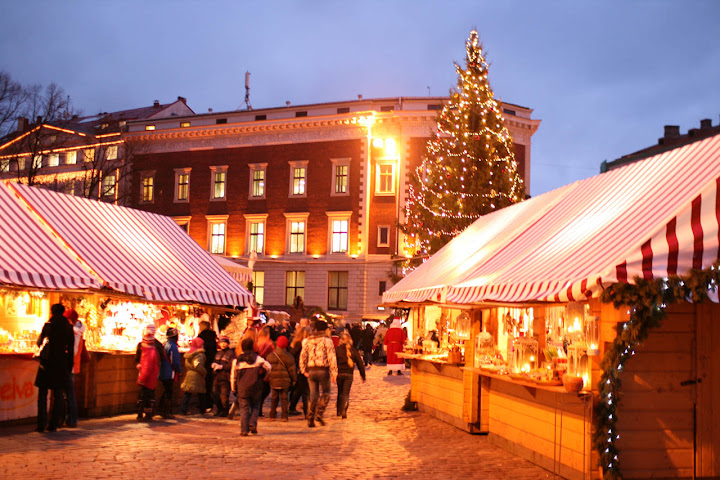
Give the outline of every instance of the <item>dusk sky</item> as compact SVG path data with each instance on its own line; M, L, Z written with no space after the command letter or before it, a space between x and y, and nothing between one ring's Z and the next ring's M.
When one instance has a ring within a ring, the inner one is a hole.
M543 120L531 143L531 194L536 195L599 172L599 164L656 143L666 124L679 125L683 133L709 117L716 126L720 118L720 0L570 1L492 1L466 0L440 1L164 1L23 1L6 1L0 9L0 68L22 83L59 84L70 95L74 106L87 114L147 106L157 99L166 104L183 95L196 113L243 108L245 71L251 71L251 104L256 109L260 108L357 99L358 93L367 98L445 95L457 82L453 61L464 62L464 43L472 28L477 28L490 65L489 81L499 99L534 109L533 118Z

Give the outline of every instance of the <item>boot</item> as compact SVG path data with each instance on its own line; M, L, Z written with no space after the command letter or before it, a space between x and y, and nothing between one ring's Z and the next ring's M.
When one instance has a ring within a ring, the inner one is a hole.
M231 420L234 418L234 415L237 409L237 402L234 402L230 407L229 412L228 410L227 418Z
M144 409L144 421L148 422L152 421L154 413L154 410L155 400L151 400L150 405L150 406Z
M143 420L144 410L143 402L139 400L137 402L137 415L136 419L137 421L141 421Z
M307 424L308 422L308 427L313 428L315 427L315 420L314 422L315 414L314 416L315 408L315 402L311 402L310 404L310 408L308 410L306 414Z
M329 402L329 395L322 395L318 402L317 411L315 415L315 421L321 425L321 426L325 426L325 423L323 419L323 415L326 408Z

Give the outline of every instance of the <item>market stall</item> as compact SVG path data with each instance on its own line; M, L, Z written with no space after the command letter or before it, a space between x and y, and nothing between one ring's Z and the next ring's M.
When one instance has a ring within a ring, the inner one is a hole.
M715 136L586 180L580 181L481 218L382 297L387 306L409 308L415 327L408 349L413 369L412 399L424 409L469 431L487 432L491 440L566 478L651 478L712 477L720 474L720 426L713 409L720 387L720 354L710 346L718 341L720 306L698 303L706 297L717 302L720 201L720 136ZM453 372L440 382L428 362L454 366L460 359L462 377ZM457 319L467 312L471 328L459 327Z
M85 339L89 353L76 380L80 415L101 415L133 410L137 393L134 353L144 324L152 322L158 326L160 339L168 325L179 329L181 346L198 333L199 316L206 313L213 319L221 315L233 316L252 303L252 295L248 292L170 219L161 216L21 185L1 183L0 188L0 206L6 214L0 221L0 228L6 233L0 237L0 245L6 253L0 260L0 421L27 418L36 414L36 390L32 385L37 365L32 359L40 329L49 316L50 304L59 303L76 310L87 328Z

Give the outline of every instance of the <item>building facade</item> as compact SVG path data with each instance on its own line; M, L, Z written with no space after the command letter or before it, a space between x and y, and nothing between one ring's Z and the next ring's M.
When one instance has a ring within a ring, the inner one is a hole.
M306 306L317 306L352 321L387 317L380 307L382 293L391 286L390 277L398 261L409 255L397 226L402 221L409 175L424 155L426 143L436 129L435 118L446 97L404 98L400 97L194 115L127 122L126 147L143 144L143 153L133 157L134 191L127 203L141 209L170 216L208 251L237 261L254 263L253 288L257 301L266 306L291 305L300 296ZM531 137L539 125L528 108L503 103L506 124L514 140L519 171L529 193Z

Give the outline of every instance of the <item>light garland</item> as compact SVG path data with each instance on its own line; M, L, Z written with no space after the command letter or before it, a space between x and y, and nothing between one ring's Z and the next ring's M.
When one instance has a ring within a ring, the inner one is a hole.
M698 303L708 300L708 292L716 292L720 281L720 270L716 264L705 270L693 270L686 276L667 277L650 281L636 276L633 284L622 283L614 284L603 292L602 300L607 303L612 302L616 308L628 307L629 321L623 324L611 346L606 352L601 365L603 371L598 386L600 394L600 402L595 411L593 441L595 448L599 455L604 480L622 479L619 456L620 452L616 444L621 435L617 432L617 409L622 397L620 376L626 362L636 353L635 348L647 339L650 329L657 328L667 315L666 306L688 300Z

